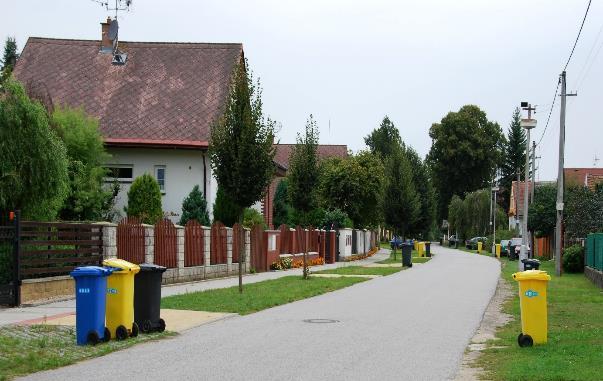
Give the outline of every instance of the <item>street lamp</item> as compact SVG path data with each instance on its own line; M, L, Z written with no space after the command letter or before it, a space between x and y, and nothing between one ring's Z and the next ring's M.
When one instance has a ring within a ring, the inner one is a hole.
M495 257L496 255L496 220L497 204L496 197L498 190L499 192L499 187L495 186L491 188L491 189L494 194L493 216L493 241L492 252Z
M527 226L528 222L528 194L529 190L528 186L529 172L529 163L530 161L529 154L530 133L531 129L535 128L537 123L536 119L532 119L531 114L536 109L526 102L521 102L521 108L528 111L528 119L521 119L520 126L527 130L526 149L525 173L524 184L524 199L522 237L522 242L518 265L520 271L524 271L524 265L522 261L527 258L527 242L528 230Z

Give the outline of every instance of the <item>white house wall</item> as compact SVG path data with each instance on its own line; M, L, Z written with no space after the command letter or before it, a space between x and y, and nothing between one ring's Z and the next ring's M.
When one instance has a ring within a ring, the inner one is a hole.
M199 185L201 192L204 191L203 183L204 179L204 153L198 150L164 149L138 148L126 148L108 147L108 152L113 156L107 161L107 166L115 165L132 166L133 170L133 179L147 173L155 177L155 166L165 166L165 192L162 196L162 209L174 223L179 221L183 202L195 185ZM211 216L217 185L211 173L209 158L206 163L207 176L206 180L208 209ZM121 182L121 189L116 201L116 208L125 216L124 207L127 203L127 194L132 182Z

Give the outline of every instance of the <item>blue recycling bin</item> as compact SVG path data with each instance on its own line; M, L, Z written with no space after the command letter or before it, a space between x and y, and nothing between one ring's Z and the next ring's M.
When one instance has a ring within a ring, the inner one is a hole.
M107 277L112 273L114 269L95 266L76 267L70 274L75 279L76 309L76 340L78 345L83 345L90 344L94 345L102 341L110 341L110 332L105 326L106 293L107 285Z

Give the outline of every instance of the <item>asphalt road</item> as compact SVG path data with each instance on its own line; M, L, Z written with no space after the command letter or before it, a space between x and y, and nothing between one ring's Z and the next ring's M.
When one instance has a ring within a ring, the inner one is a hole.
M500 270L498 262L491 258L433 246L436 256L430 262L393 275L369 281L338 291L245 316L231 318L192 329L175 338L142 345L60 369L30 375L31 380L71 380L82 379L105 380L125 379L132 380L447 380L455 376L467 344L477 328L487 305L495 290ZM303 319L335 319L336 323L306 323Z

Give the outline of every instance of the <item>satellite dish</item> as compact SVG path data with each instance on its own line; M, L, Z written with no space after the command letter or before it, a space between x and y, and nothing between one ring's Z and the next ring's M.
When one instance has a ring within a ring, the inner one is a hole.
M115 20L112 20L109 27L108 36L111 41L112 41L116 40L118 33L119 26L118 23L117 19L113 19Z

